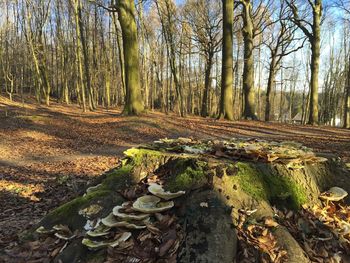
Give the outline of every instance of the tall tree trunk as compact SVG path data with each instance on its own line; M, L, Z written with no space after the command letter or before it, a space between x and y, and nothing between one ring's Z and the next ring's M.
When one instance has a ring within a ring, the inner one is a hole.
M313 125L318 123L318 79L319 69L320 47L320 41L315 41L312 45L311 69L310 93L309 118L309 119L308 123Z
M179 81L179 70L177 69L176 56L176 45L173 34L176 34L173 27L174 27L173 22L171 18L172 14L171 13L171 1L167 0L164 2L166 10L161 11L160 5L159 5L158 1L155 1L160 19L164 35L165 41L167 45L167 51L170 68L171 72L174 82L176 94L176 99L180 104L180 113L181 117L185 117L185 112L183 100L183 92L180 79ZM163 20L165 16L166 20Z
M221 96L220 105L220 109L219 118L224 118L229 120L233 120L233 65L233 4L234 6L233 0L223 0L223 36L222 59Z
M94 110L96 108L93 97L93 93L91 85L91 80L89 62L87 47L86 39L85 38L83 25L81 1L80 0L76 0L77 2L77 6L76 10L78 18L78 28L80 32L79 36L80 38L83 55L84 65L84 71L85 75L86 87L88 92L89 104L90 110Z
M125 77L125 71L123 55L124 54L122 46L122 41L120 32L118 26L117 19L114 12L113 14L112 12L112 18L115 31L116 35L117 44L118 52L118 58L120 66L120 73L122 89L123 97L124 95L124 100L126 101L127 96L126 96Z
M80 98L82 105L83 110L85 113L86 109L86 103L85 92L84 77L82 61L82 50L81 35L80 37L81 32L79 28L79 21L78 8L80 0L72 0L73 2L74 10L75 14L76 32L76 51L77 63L79 74L79 80L77 83L77 91L78 95L80 92Z
M311 48L312 52L311 59L311 73L310 94L309 117L308 123L314 125L318 123L318 79L319 71L320 49L320 41L321 27L322 5L322 0L316 0L313 9L313 35L309 37L311 37Z
M350 54L349 57L349 61L347 71L347 79L345 84L344 97L343 123L343 127L346 128L350 128Z
M127 93L127 98L123 112L124 114L131 115L137 115L141 113L144 109L141 96L140 82L139 69L139 56L138 51L137 30L135 18L135 8L133 0L123 0L118 2L118 18L121 26L123 43L124 58L125 68L125 81Z
M254 76L254 69L253 46L253 32L252 9L252 5L250 0L243 0L243 18L244 24L243 28L244 46L244 59L243 82L244 104L244 108L243 117L246 119L251 119L256 120L257 118L255 111L255 99Z
M272 117L274 113L273 114L272 98L272 94L275 80L276 70L276 59L274 55L272 53L271 63L270 63L268 80L267 85L266 95L265 108L265 121L270 121L273 119Z
M201 112L201 116L203 117L207 117L208 115L208 98L210 89L211 79L210 81L211 70L213 62L213 54L209 53L208 56L206 64L205 73L205 82L203 95L202 99Z

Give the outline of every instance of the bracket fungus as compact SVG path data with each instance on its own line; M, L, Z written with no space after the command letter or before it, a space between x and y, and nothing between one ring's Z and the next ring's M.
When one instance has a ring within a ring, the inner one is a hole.
M55 232L55 230L53 229L47 229L43 226L41 226L35 230L37 233L42 234L50 234Z
M56 233L54 234L57 238L67 241L72 239L77 236L75 235L70 235L67 233Z
M339 201L345 198L348 194L345 190L339 187L333 187L331 188L325 192L321 193L319 197L320 197L320 199L328 201Z
M148 195L144 195L146 196L139 197L133 204L133 209L140 212L147 213L157 213L171 209L174 205L174 201L160 202L161 199L159 197Z
M169 191L165 191L161 185L154 183L150 183L148 189L149 192L154 195L163 199L168 200L176 198L185 194L185 191L180 191L173 193Z
M105 226L110 227L123 227L131 229L141 229L146 228L146 225L144 225L150 221L148 220L144 220L139 223L143 223L143 225L138 225L134 222L122 221L118 221L113 214L114 213L110 213L107 217L103 218L101 221Z
M127 241L131 236L131 233L129 232L125 232L121 234L121 235L118 239L111 241L94 241L87 238L85 238L82 240L82 244L92 250L95 250L109 246L113 247L117 247L120 243Z
M57 225L53 226L53 231L55 231L57 232L53 235L60 239L65 240L70 240L77 236L76 235L72 233L68 226L62 225Z
M105 225L101 224L100 225L95 228L95 229L87 231L86 233L88 236L95 237L99 237L107 235L111 232L108 231L110 231L110 227L106 227Z
M112 211L113 215L121 219L128 220L140 220L149 219L149 214L135 213L124 213L121 211L120 210L124 209L126 205L126 203L125 203L121 205L123 206L115 206Z
M202 149L189 146L185 145L183 149L185 153L186 152L192 154L204 154L206 151L206 149Z
M86 194L90 193L94 191L98 190L98 188L103 184L97 184L97 185L89 187L86 189Z

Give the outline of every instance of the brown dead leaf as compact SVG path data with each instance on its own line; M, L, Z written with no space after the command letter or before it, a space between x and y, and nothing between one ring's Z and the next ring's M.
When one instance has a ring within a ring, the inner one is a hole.
M267 217L264 222L265 226L270 227L277 227L279 225L273 218Z

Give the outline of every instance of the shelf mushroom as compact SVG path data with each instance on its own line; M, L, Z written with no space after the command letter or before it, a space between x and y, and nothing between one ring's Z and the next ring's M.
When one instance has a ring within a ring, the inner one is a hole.
M171 209L174 205L174 201L160 202L161 199L159 197L148 195L144 195L146 196L139 197L133 204L133 209L140 212L147 213L157 213Z
M149 218L139 222L140 223L143 225L136 224L135 222L123 221L118 221L113 214L114 213L110 213L107 217L103 218L101 221L104 225L111 228L114 227L123 227L131 229L142 229L146 228L146 224L149 223Z
M86 235L93 237L99 237L108 235L110 232L110 228L105 226L106 225L101 224L100 225L95 228L95 229L87 231Z
M180 191L173 193L169 191L165 191L162 186L156 183L150 183L148 189L149 192L154 195L163 199L168 200L176 198L185 194L185 191Z
M87 238L85 238L82 240L82 244L92 250L96 250L107 246L116 247L121 243L126 241L131 237L131 233L129 232L125 232L121 234L121 235L118 239L111 241L94 241Z
M334 201L336 202L341 200L345 198L348 194L345 190L339 187L333 187L328 190L320 194L319 198L323 200L326 200L328 206L328 202L330 201Z
M127 204L128 203L123 203L122 206L115 206L112 211L113 215L121 219L126 220L133 220L137 221L142 220L149 219L149 214L137 213L123 213L121 210L125 208Z

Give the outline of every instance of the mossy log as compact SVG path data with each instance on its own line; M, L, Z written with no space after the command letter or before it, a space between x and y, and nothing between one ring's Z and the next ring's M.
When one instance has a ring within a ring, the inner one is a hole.
M350 186L349 173L339 159L333 156L327 156L328 161L319 163L307 164L302 169L288 169L285 165L277 163L268 163L243 160L231 160L227 158L207 155L184 153L178 153L153 145L149 145L127 150L120 166L101 177L101 184L82 197L79 197L49 213L38 225L50 228L57 224L67 225L71 229L84 232L84 226L87 220L79 211L94 204L98 204L103 208L91 217L93 219L104 217L108 215L113 207L122 203L124 199L118 192L134 184L149 175L156 175L164 179L166 190L174 191L185 190L187 195L181 197L175 209L180 223L186 233L177 257L177 262L212 262L233 263L236 253L237 240L235 226L239 209L258 209L254 216L258 218L274 215L271 206L284 207L297 210L303 203L319 203L318 197L321 192L333 186L340 186L350 193ZM87 262L91 259L95 262L104 261L104 251L94 252L89 251L81 245L81 240L75 240L56 258L57 262ZM309 262L303 251L286 229L281 226L275 233L278 241L289 253L288 262ZM201 206L204 202L205 207Z

